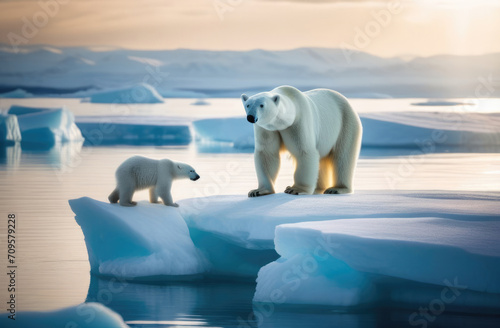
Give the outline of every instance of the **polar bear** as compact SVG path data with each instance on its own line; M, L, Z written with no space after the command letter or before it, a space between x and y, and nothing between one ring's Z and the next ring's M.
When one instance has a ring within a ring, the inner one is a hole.
M158 196L162 199L164 204L170 206L178 207L178 204L173 202L171 194L171 187L173 179L188 178L194 181L198 180L200 177L192 167L186 164L172 161L168 159L157 160L140 156L134 156L124 161L116 170L116 176L117 186L108 198L111 204L119 202L121 206L135 206L137 202L132 202L132 198L135 191L148 188L150 192L150 203L158 203Z
M285 193L296 195L319 193L332 194L353 193L353 176L361 145L362 127L359 117L349 104L346 98L338 92L326 89L316 89L304 92L290 86L280 86L269 92L263 92L250 97L244 94L241 96L249 122L254 123L255 141L254 161L258 180L258 188L249 192L249 198L275 193L274 185L280 166L280 150L287 150L294 159L296 166L293 186L286 188Z

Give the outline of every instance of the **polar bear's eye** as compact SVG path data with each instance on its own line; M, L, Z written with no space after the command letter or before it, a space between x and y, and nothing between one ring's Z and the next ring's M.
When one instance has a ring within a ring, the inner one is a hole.
M259 106L262 108L265 106L262 104Z
M249 105L245 106L248 108L249 108Z

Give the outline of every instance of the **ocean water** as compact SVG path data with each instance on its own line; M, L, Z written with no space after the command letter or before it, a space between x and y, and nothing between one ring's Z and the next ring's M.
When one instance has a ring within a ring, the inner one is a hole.
M8 214L13 213L17 216L16 242L18 273L17 311L47 311L78 304L85 301L101 302L120 314L131 327L409 327L408 316L420 306L414 308L340 309L296 308L292 309L254 308L251 301L255 286L253 282L218 281L200 282L171 282L160 285L110 281L91 277L83 235L68 204L69 199L86 196L105 201L114 187L114 171L123 160L136 154L157 158L168 158L192 164L201 176L199 181L176 181L173 190L174 200L192 197L222 194L244 194L257 186L252 154L209 151L202 145L194 143L188 146L148 147L84 147L80 144L66 144L47 151L27 150L19 146L0 148L0 255L2 268L6 268L6 238ZM399 149L363 149L358 165L355 183L357 190L465 190L488 191L500 189L500 152L476 150L468 153L454 150L438 153L423 154L409 162L411 150ZM200 117L239 115L238 100L212 100L212 106L189 106L191 100L170 100L161 108L151 109L134 105L132 111L145 115L161 113L171 115L186 113ZM493 315L473 315L446 311L433 322L428 327L500 327L500 317ZM44 99L39 101L38 106L56 106L63 102L70 105L74 102L77 115L92 115L107 110L103 105L77 105L74 99ZM281 192L292 181L293 163L285 155L276 189ZM229 162L237 163L240 174L222 182L219 174ZM386 100L385 105L377 104L380 108L397 111L401 106L401 100ZM1 301L7 301L6 274L0 277ZM135 200L148 199L147 191L142 191L135 194ZM387 178L397 172L398 180Z

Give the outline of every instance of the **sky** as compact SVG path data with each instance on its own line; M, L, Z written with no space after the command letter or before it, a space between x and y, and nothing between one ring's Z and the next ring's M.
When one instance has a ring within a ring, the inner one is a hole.
M136 49L175 49L180 48L218 50L249 50L254 49L283 50L304 47L316 47L354 49L385 57L406 55L413 56L428 56L440 54L471 55L500 52L500 18L500 0L270 0L0 0L0 42L13 45L47 44L55 46L106 46Z

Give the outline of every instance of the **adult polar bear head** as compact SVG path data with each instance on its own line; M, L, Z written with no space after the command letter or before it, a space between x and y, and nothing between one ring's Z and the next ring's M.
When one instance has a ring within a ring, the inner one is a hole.
M267 130L272 131L283 130L292 125L296 117L296 112L294 104L287 99L282 97L278 94L270 92L262 92L250 97L245 94L242 94L241 98L244 105L248 121L257 125Z

